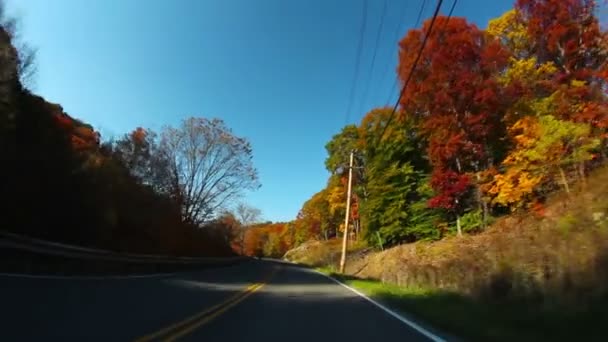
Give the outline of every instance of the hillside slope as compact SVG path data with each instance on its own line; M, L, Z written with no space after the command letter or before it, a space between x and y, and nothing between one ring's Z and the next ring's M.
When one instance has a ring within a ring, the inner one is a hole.
M576 337L605 336L601 322L608 318L604 303L608 300L608 167L594 171L585 185L581 185L569 196L563 193L555 193L542 211L531 213L516 213L499 219L483 233L461 237L449 237L437 242L420 242L398 246L384 251L361 250L350 255L344 280L413 313L435 325L461 336L476 340L536 340L542 337L554 340L566 340ZM316 266L321 265L336 270L336 258L327 258L332 247L318 242L290 252L286 255L289 260Z
M501 218L483 233L461 237L448 237L438 242L420 242L398 246L381 252L371 252L364 250L349 257L346 273L364 278L371 278L398 285L411 286L426 286L461 291L472 294L480 294L487 290L493 291L492 295L503 296L514 294L550 293L572 296L579 290L578 296L590 296L589 285L605 284L608 244L608 167L593 172L585 186L581 186L569 196L562 193L556 194L548 202L542 213L517 213ZM335 257L330 258L321 250L334 250L334 241L327 244L320 242L288 252L286 256L289 260L313 265L335 266Z

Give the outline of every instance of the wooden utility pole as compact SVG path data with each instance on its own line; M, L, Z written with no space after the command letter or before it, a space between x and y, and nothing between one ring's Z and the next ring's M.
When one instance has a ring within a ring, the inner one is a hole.
M348 182L346 204L346 209L344 227L344 233L343 238L342 251L340 263L340 273L344 273L346 261L346 254L348 238L348 231L350 211L351 194L352 182L353 164L354 158L354 151L351 151L350 155L349 170Z

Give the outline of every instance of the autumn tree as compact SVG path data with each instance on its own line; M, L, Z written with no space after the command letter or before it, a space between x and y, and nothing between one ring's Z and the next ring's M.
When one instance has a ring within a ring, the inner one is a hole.
M258 257L263 256L264 252L263 250L265 245L268 238L268 234L264 230L253 228L245 231L244 240L244 254L248 256L254 256Z
M182 121L178 128L166 127L161 132L159 148L161 154L168 162L170 187L171 195L181 207L184 221L199 225L209 219L230 200L237 198L244 190L255 189L259 187L257 172L252 163L252 150L248 141L233 134L223 121L218 119L190 118Z
M287 251L285 242L282 239L283 233L286 229L286 225L283 223L273 223L268 225L264 226L264 228L268 235L268 238L265 243L263 247L263 252L265 257L280 258Z
M438 194L428 202L433 207L447 209L455 215L459 234L461 234L459 217L467 208L471 186L475 189L474 203L486 213L487 207L479 186L480 173L492 167L494 163L502 158L504 145L499 139L506 132L502 120L506 104L495 76L507 66L508 53L499 42L462 18L437 17L436 30L432 33L424 50L419 64L412 76L412 82L405 90L401 102L405 115L413 120L419 133L426 141L429 159L433 169L431 184ZM430 21L426 21L420 30L411 30L400 44L399 76L402 80L406 79L416 56L411 52L420 50L425 33L429 31Z
M4 0L0 0L0 26L1 28L0 39L2 46L1 58L3 59L1 71L0 82L3 83L1 87L5 88L7 79L15 78L12 82L18 79L20 86L26 88L33 83L37 68L36 57L38 51L22 39L20 27L20 22L17 18L9 16L6 9L6 4Z
M496 176L495 183L490 192L496 195L495 202L505 205L517 204L540 185L546 182L558 180L566 192L570 192L569 183L565 169L568 167L592 159L592 151L599 143L599 139L590 136L590 126L583 123L576 123L557 119L550 115L545 115L537 118L529 117L521 120L510 129L518 131L516 137L517 145L502 163L508 167L506 174Z
M160 186L169 177L158 172L168 168L169 164L155 163L155 157L161 156L158 146L159 141L150 130L137 129L114 143L102 142L100 134L89 124L65 112L60 104L51 103L27 89L35 70L35 51L22 42L16 21L6 16L6 12L0 0L0 149L4 163L0 173L4 197L13 199L0 209L5 229L18 234L60 242L130 253L201 256L224 256L232 254L220 222L209 222L208 229L200 229L182 219L182 209L171 195L170 189Z
M516 0L516 10L519 17L517 20L525 25L531 52L536 55L541 63L550 61L557 66L561 73L561 80L567 82L573 79L586 80L598 75L598 71L602 71L606 63L606 58L603 33L600 28L597 16L597 6L595 0L571 0L567 1L555 0Z
M557 106L554 115L561 119L584 122L592 125L597 136L605 133L608 126L608 113L605 92L608 50L606 33L601 30L598 18L596 1L590 0L517 0L516 7L519 21L525 24L531 52L537 59L539 64L551 63L557 69L553 79L554 100Z
M0 148L3 165L20 165L22 158L28 159L27 150L21 150L20 145L28 142L29 134L23 134L25 126L34 138L37 133L40 140L49 139L50 134L42 134L41 129L49 133L52 129L52 122L43 122L40 117L27 117L20 107L20 101L24 99L22 95L24 90L35 73L35 50L21 39L17 25L18 21L7 14L4 0L0 0ZM17 182L9 180L3 188L3 192L6 198L15 198L22 195L23 190ZM0 173L0 178L7 180L17 179L20 175L18 167L3 167ZM13 217L20 210L11 208L12 204L6 208L7 212L3 217L8 220L7 226L16 225L17 222L11 223ZM31 152L42 152L33 144L27 147L33 147ZM60 136L54 136L53 139L61 140ZM34 126L39 123L41 126Z
M239 244L241 254L244 254L245 231L251 227L254 224L260 221L261 217L261 210L241 202L236 206L235 211L235 216L238 221L239 225L238 230L236 234L236 239L238 246Z
M487 31L500 40L513 54L506 71L498 77L500 83L518 98L508 110L505 119L509 133L507 137L514 146L500 168L504 171L496 175L489 189L495 203L517 208L532 200L533 195L545 187L550 188L556 177L565 190L569 191L568 169L573 165L581 179L585 178L585 162L591 159L592 152L598 148L607 128L607 110L603 74L606 66L605 33L601 32L595 13L596 5L594 1L531 1L517 1L516 8L491 21Z
M341 167L343 168L348 165L350 152L356 149L358 140L358 128L354 125L346 125L341 131L341 132L333 136L331 140L327 143L325 147L328 155L325 161L326 168L330 173L334 173L337 169Z
M354 163L352 185L353 188L351 202L354 204L365 198L365 194L364 155L360 149L360 132L357 126L353 125L347 125L326 144L327 157L325 161L326 168L331 174L326 187L326 196L329 207L329 212L332 229L332 231L344 232L343 222L346 209L347 186L348 180L348 169L350 153L354 152ZM353 223L358 226L358 218L351 217ZM357 214L357 211L351 208L351 213Z
M296 229L294 221L291 221L286 223L283 230L282 230L280 234L282 243L284 247L285 252L295 246L295 229Z
M295 237L296 239L295 243L299 244L311 238L322 238L327 239L331 236L335 236L337 229L338 221L333 218L337 217L331 214L328 199L328 191L327 188L316 193L308 200L304 203L297 216L295 223L297 232Z
M378 242L389 245L405 241L414 241L420 239L438 237L438 231L434 226L434 211L426 208L426 202L430 197L431 192L423 189L429 190L427 176L429 170L428 163L420 153L421 142L409 120L393 121L389 124L389 119L392 112L392 108L378 108L367 113L359 127L360 148L365 157L366 187L367 197L361 203L361 217L366 239L371 243Z
M525 59L532 56L531 43L527 30L527 25L523 21L517 9L509 10L499 17L490 20L487 27L486 32L492 36L498 38L503 46L509 50L513 59Z
M331 217L335 222L340 222L340 218L344 218L346 205L347 187L347 178L340 175L334 175L329 178L326 188L324 191L327 203L328 210Z
M153 131L139 127L127 134L120 139L110 142L112 151L113 157L121 161L122 164L128 168L131 175L141 183L150 187L159 194L170 195L171 191L169 161L159 149L159 144L157 134Z

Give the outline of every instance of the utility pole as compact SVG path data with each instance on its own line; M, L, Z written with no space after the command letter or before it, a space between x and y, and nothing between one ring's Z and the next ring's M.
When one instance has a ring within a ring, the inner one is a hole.
M342 247L342 251L340 263L340 273L344 273L346 261L346 254L348 238L348 232L350 209L351 195L352 181L353 165L354 155L354 151L351 151L350 155L349 170L348 182L346 204L346 208L344 228L343 242Z

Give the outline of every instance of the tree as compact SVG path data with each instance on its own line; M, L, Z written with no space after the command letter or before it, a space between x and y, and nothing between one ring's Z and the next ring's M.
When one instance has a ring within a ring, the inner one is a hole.
M417 69L412 76L412 82L405 90L401 102L405 116L410 117L417 126L417 131L427 142L429 159L433 168L431 184L437 193L435 198L428 202L431 206L443 208L455 215L459 234L461 234L459 218L463 211L465 202L469 200L471 187L475 188L474 202L486 213L488 208L480 188L480 173L492 167L495 161L502 159L504 145L500 138L504 135L505 129L502 118L508 105L495 76L504 70L507 65L509 54L496 39L461 18L438 17L436 24L442 30L436 30L429 38ZM424 35L428 32L430 21L426 21L421 30L412 30L400 43L399 75L402 80L406 79L416 57L412 52L420 49Z
M289 221L291 222L286 223L280 235L281 235L281 240L283 244L284 248L284 252L285 252L295 246L295 225L293 221Z
M544 115L537 118L533 117L524 118L512 127L517 144L515 148L503 162L508 171L503 175L497 176L490 193L495 195L495 202L504 205L517 204L539 186L539 185L557 178L566 192L570 192L568 181L565 168L591 159L593 150L599 145L599 139L590 136L590 128L588 124L571 122L557 119L550 115Z
M322 222L321 229L327 238L327 233L334 234L344 231L343 223L346 209L347 186L348 180L348 169L350 153L354 151L354 164L352 184L353 188L351 202L351 216L356 228L359 226L358 209L353 211L352 205L359 203L359 199L365 197L365 188L364 171L365 157L361 150L361 133L358 127L354 125L347 125L326 144L327 157L325 163L327 170L332 174L329 179L325 191L325 197L328 205L329 213L329 217ZM355 229L356 233L360 229Z
M281 249L281 239L279 231L274 231L268 232L268 238L263 247L263 254L268 257L281 257L282 252Z
M240 249L241 254L244 254L244 249L245 231L249 228L254 224L260 221L261 217L261 211L257 208L248 205L244 203L239 203L235 209L235 213L236 217L239 222L239 227L237 235L238 242Z
M322 237L326 239L336 234L337 226L337 222L332 218L336 217L330 214L330 209L328 199L328 191L327 188L316 193L308 200L304 203L298 214L296 221L296 229L298 233L296 233L296 245L310 238L317 238Z
M437 231L430 220L426 220L429 224L413 221L421 218L421 211L433 212L425 206L414 206L419 202L426 204L427 197L418 189L425 184L424 176L421 172L414 169L410 162L393 162L386 166L372 167L368 189L370 194L368 199L362 207L362 216L367 240L371 242L377 240L377 233L387 245L392 245L402 242L412 242L420 239L438 237Z
M4 7L0 6L0 151L5 161L0 172L4 197L14 199L1 208L5 228L16 233L49 240L124 252L169 255L210 256L224 256L232 254L227 243L226 231L216 222L210 222L209 229L199 229L182 220L181 209L171 197L169 191L158 187L159 182L151 174L168 167L153 163L155 157L160 155L156 147L158 142L152 133L139 128L115 144L101 143L101 136L90 125L71 116L59 104L51 103L25 88L35 70L34 51L21 43L15 20L5 17Z
M328 183L325 190L329 214L333 217L336 218L344 217L345 213L346 203L346 191L345 186L347 182L347 177L337 175L329 178Z
M160 194L167 195L171 195L171 188L169 168L169 160L165 158L159 149L158 138L156 132L139 127L128 134L125 134L122 139L110 143L113 155L113 157L119 160L128 168L131 175L141 183L150 187Z
M361 203L361 217L366 238L371 244L379 239L385 244L391 245L406 241L437 237L439 232L434 226L433 217L423 213L435 214L433 210L426 208L426 201L431 197L429 191L423 191L424 186L428 187L427 174L429 170L428 163L419 152L421 143L420 138L414 132L411 119L393 120L389 125L388 121L392 111L392 108L376 108L365 115L359 128L360 141L359 145L366 162L366 198Z
M517 9L511 9L499 17L489 21L486 31L490 35L498 38L502 44L502 45L506 47L516 59L525 59L531 56L531 42L527 30L527 25L522 20L520 13L518 13Z
M250 229L245 231L244 242L244 255L251 256L263 256L263 247L266 242L267 236L262 230L253 228L255 229Z
M246 189L255 189L259 187L257 171L252 164L252 148L246 139L235 136L221 119L190 118L184 120L178 128L165 127L161 133L159 149L161 154L168 162L171 195L181 207L184 221L199 225L209 219L230 200L236 198Z
M237 206L235 210L236 217L243 226L248 227L255 223L260 222L262 213L260 209L253 207L241 202Z
M519 21L525 24L530 45L530 49L540 64L551 63L557 70L552 81L552 92L555 93L556 111L552 114L560 119L591 123L596 136L603 135L608 127L608 112L605 94L608 66L608 44L606 33L601 30L597 12L596 0L517 0L516 7Z
M561 79L567 83L573 79L586 80L606 65L606 52L603 43L604 34L601 30L598 19L595 15L597 10L597 6L595 0L516 0L516 6L517 20L525 25L531 52L535 54L541 63L551 61L556 65L562 74Z
M343 168L347 166L350 152L356 148L358 140L358 128L354 125L348 125L343 128L341 132L333 136L333 138L325 145L328 155L325 161L326 168L331 174L335 173L337 169L341 167Z
M20 85L26 87L32 84L37 71L37 65L36 60L37 50L22 40L19 28L19 21L15 18L7 16L5 1L0 0L0 26L2 29L0 35L0 40L4 49L8 49L8 51L3 51L0 53L2 60L2 69L0 79L0 83L4 83L7 79L18 78Z

